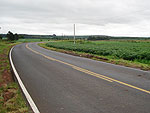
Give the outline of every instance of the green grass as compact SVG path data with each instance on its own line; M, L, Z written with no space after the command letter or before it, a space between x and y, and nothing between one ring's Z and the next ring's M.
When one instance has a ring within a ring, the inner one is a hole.
M10 48L14 45L18 44L20 42L14 43L13 43L6 41L1 41L0 39L0 113L21 113L28 112L28 107L27 107L24 99L19 88L17 83L16 83L11 79L12 80L8 79L11 78L10 67L8 56ZM3 78L5 70L7 73L7 78ZM10 98L8 97L6 98L7 94L8 96L9 94Z
M108 63L109 62L115 62L115 64L119 64L133 67L137 67L143 69L150 69L150 42L148 41L79 41L75 44L73 44L73 42L66 41L62 41L60 42L51 42L46 44L47 47L52 47L54 48L67 50L72 51L87 53L103 57L109 59Z
M12 113L21 113L28 112L28 109L23 98L20 90L19 89L18 85L15 83L9 83L11 84L7 84L7 85L0 88L0 113L9 113L7 112ZM8 91L11 98L8 98L8 100L5 100L5 96L7 92L8 94Z
M19 42L23 42L21 43L28 42L43 42L50 41L50 39L20 39L16 41Z

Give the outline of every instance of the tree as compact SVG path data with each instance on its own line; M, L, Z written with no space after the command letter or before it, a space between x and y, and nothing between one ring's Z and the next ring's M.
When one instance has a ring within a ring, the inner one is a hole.
M19 39L24 39L24 36L23 35L19 35Z
M14 34L14 40L18 40L19 38L18 34L16 34L18 33Z
M6 36L8 39L9 40L11 41L15 40L13 33L9 31Z
M53 34L53 37L56 37L56 34Z
M0 34L0 40L2 40L2 36Z
M8 40L13 41L14 40L18 40L19 38L18 34L16 33L17 34L13 34L13 33L9 31L6 36L8 39Z

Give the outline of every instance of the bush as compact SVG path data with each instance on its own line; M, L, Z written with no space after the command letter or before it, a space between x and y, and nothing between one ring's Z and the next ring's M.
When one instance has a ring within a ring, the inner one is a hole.
M2 40L2 36L0 34L0 40Z

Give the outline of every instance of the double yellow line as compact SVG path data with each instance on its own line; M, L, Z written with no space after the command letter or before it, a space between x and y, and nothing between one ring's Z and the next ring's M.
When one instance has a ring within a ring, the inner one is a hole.
M61 63L62 63L71 67L74 69L87 74L94 76L101 79L105 80L109 82L115 82L129 87L143 92L150 94L150 91L144 89L131 85L124 82L122 82L120 81L106 76L93 72L86 69L81 68L77 66L70 64L66 62L64 62L60 60L55 59L51 57L45 55L32 49L27 45L29 44L26 44L26 48L33 52L42 56L50 60L55 61Z

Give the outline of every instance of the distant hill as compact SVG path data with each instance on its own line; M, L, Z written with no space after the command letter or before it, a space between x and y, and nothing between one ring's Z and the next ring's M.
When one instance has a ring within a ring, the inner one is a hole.
M92 35L88 37L87 40L112 40L119 39L122 40L120 39L131 40L137 40L150 39L150 37L118 37L114 36L100 35Z
M111 40L120 39L133 40L137 40L150 39L150 37L134 37L120 36L122 37L114 36L100 35L78 35L77 34L76 39L80 39L93 40ZM51 39L62 40L66 39L67 40L72 39L75 37L72 35L68 35L58 36L54 34L52 35L37 35L23 34L19 34L20 38L31 39ZM2 37L6 37L6 34L0 34Z

